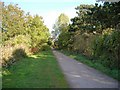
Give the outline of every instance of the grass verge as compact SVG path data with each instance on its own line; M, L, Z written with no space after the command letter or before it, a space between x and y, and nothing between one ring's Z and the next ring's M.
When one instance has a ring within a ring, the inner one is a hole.
M64 50L59 51L70 57L77 60L78 61L79 61L85 64L98 70L113 78L119 81L120 81L120 70L116 69L118 68L111 69L107 67L106 67L102 64L98 62L94 62L94 60L91 60L84 56L83 55L72 52L71 52Z
M3 69L3 73L2 80L3 80L2 84L3 88L68 88L68 85L65 79L63 73L62 75L61 69L60 69L58 64L52 52L52 51L48 50L50 51L44 51L34 55L32 55L28 57L21 60L20 60L10 67L8 68L10 69Z

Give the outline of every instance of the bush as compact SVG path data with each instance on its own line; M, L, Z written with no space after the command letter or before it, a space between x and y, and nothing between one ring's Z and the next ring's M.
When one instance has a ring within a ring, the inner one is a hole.
M83 34L79 34L74 37L74 41L73 45L75 53L76 52L81 53L87 56L88 57L92 57L93 53L92 44L96 36L92 34L88 34L87 33Z
M13 45L8 43L8 45L6 42L6 45L2 45L1 49L2 53L2 65L3 67L7 67L12 64L12 63L17 61L18 60L22 57L24 57L30 54L28 46L25 44L23 44L23 43L12 46Z
M41 51L46 51L50 50L50 46L46 43L44 44L42 44L40 48Z
M119 66L120 62L120 58L119 60L120 54L120 42L119 38L120 36L120 32L118 31L114 31L110 33L111 34L106 33L102 35L97 38L96 39L94 43L94 55L95 57L99 57L101 61L100 62L109 67L112 68L114 67L117 68L119 67L120 69L120 64Z
M22 43L22 44L26 44L29 48L31 45L31 41L30 36L21 35L17 35L19 36L14 36L16 37L12 38L11 39L4 42L3 41L3 45L8 46L9 45L14 46L18 45Z
M22 57L26 57L28 55L26 54L24 49L20 48L21 49L16 49L15 52L14 50L12 54L13 58L18 58L18 59Z
M40 49L36 47L32 47L31 49L31 53L37 53L39 50Z

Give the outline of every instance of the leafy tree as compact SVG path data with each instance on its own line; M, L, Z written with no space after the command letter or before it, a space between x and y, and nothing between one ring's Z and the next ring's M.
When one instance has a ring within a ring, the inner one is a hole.
M117 67L118 67L118 64L120 61L118 58L120 57L119 52L120 52L119 47L120 49L119 39L118 41L120 33L119 32L119 27L117 31L116 31L118 24L119 26L120 17L119 12L120 14L120 2L106 2L102 5L98 5L96 2L95 6L91 5L81 5L76 8L78 16L77 16L72 19L71 18L72 23L70 26L70 27L69 31L74 33L73 38L74 38L74 42L72 44L74 48L75 51L80 52L88 56L90 55L85 53L91 53L91 55L95 55L96 57L100 58L100 61L98 61L104 64L104 65L110 67L110 68ZM93 42L94 40L94 44Z
M24 30L24 25L23 27L24 21L24 11L20 9L17 5L14 6L11 4L7 6L3 6L3 10L1 11L3 12L2 15L2 26L6 31L7 32L3 32L3 41L7 40L14 37L16 35L23 34Z
M68 46L70 37L70 33L68 32L69 28L69 24L68 26L69 22L69 20L68 16L67 16L63 13L61 14L60 15L57 20L57 21L54 25L54 27L53 27L55 31L53 31L53 36L58 39L55 39L58 41L54 43L57 44L55 45L59 45L57 46L62 49L62 48L66 48Z
M60 15L54 25L53 28L54 29L53 34L55 37L56 39L62 31L63 33L65 29L63 29L67 27L69 23L69 19L68 16L63 13L61 14Z
M119 31L120 17L119 12L120 14L120 1L118 2L104 2L104 4L102 5L98 5L97 3L94 5L81 5L77 7L76 8L77 12L77 16L71 19L71 23L72 22L66 29L63 24L62 27L58 28L58 26L59 24L55 25L57 26L57 30L61 30L58 32L60 32L57 43L60 49L69 49L69 46L71 46L73 50L79 53L81 53L87 56L92 57L94 56L100 59L95 61L98 62L99 62L110 68L116 67L115 68L119 67L120 60L118 59L120 56L120 52L119 47L120 49L120 44L119 39L120 35Z
M65 28L64 29L66 30L62 30L65 32L61 32L58 38L58 44L59 48L63 49L64 48L65 49L66 47L67 49L70 41L70 32L68 32L68 30L69 26Z
M31 16L28 12L25 16L23 9L22 11L18 6L19 5L13 5L11 4L7 6L4 5L3 8L2 20L3 19L2 25L3 27L6 31L2 32L3 38L2 37L3 41L3 42L13 39L20 35L23 36L27 37L29 38L31 42L29 42L30 45L29 46L33 47L37 47L39 48L43 45L41 44L47 43L49 38L50 34L48 29L44 24L42 17L37 15L33 16ZM16 40L17 42L17 39Z
M31 34L30 32L32 42L35 42L31 44L33 45L33 47L39 46L44 43L47 43L49 38L49 34L50 36L48 28L43 24L42 18L37 15L35 16L34 17L31 22L30 26Z
M116 3L113 3L105 2L103 6L99 5L99 7L97 3L95 7L94 6L92 13L93 11L92 17L92 19L93 17L96 22L94 23L100 22L98 24L102 25L101 26L100 30L101 28L102 30L108 28L115 28L116 26L119 22L120 17L119 14L120 6L120 2Z
M72 23L71 26L71 30L75 31L79 31L78 30L82 33L85 32L92 32L93 30L93 24L91 24L90 20L91 22L90 18L91 20L91 16L89 14L91 13L91 9L95 6L91 5L82 5L78 6L77 8L74 8L78 11L76 12L78 16L75 17L71 19Z
M111 3L107 2L105 2L102 7L102 5L98 5L96 2L95 6L91 5L81 5L76 8L78 16L77 16L72 19L71 18L72 23L71 26L71 30L75 31L78 30L83 33L85 32L92 33L95 31L97 33L102 33L103 30L109 28L115 28L116 26L119 22L120 16L119 17L120 6L120 2L116 3L118 2Z

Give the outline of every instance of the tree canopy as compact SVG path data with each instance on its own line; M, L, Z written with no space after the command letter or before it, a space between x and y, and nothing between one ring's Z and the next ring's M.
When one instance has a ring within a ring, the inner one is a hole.
M29 13L25 14L26 13L17 6L19 5L14 5L10 4L7 6L4 5L2 9L2 28L6 30L7 31L3 31L2 34L3 43L9 40L16 38L21 35L22 36L24 36L30 39L30 41L29 46L34 47L39 47L43 44L48 42L48 40L50 37L49 29L44 24L44 22L41 16L35 15L36 16L31 16ZM27 40L26 41L27 43Z
M65 30L64 28L66 28L66 27L69 23L69 17L63 13L61 13L59 17L57 19L53 27L54 31L52 32L54 37L57 38L61 32Z
M61 28L60 26L62 32L60 33L57 42L59 50L60 49L66 49L72 51L74 51L78 53L82 53L82 54L87 56L87 57L100 59L100 61L95 60L102 63L106 66L110 67L110 68L114 67L118 67L118 63L120 63L120 60L118 59L120 56L120 44L119 40L120 34L119 30L120 24L120 1L118 2L104 2L104 4L102 5L98 5L97 3L94 5L86 5L84 4L76 7L76 14L78 15L71 19L71 24L70 24L65 27L63 26L65 25L61 25ZM59 29L57 28L57 30L61 30Z

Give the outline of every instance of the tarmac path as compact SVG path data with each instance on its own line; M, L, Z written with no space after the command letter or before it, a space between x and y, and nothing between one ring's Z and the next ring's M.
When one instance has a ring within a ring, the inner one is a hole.
M106 75L99 71L84 64L73 59L72 59L69 57L57 51L53 50L54 55L55 55L62 70L65 76L66 80L67 80L69 85L70 85L70 88L118 88L120 85L118 85L118 81Z

